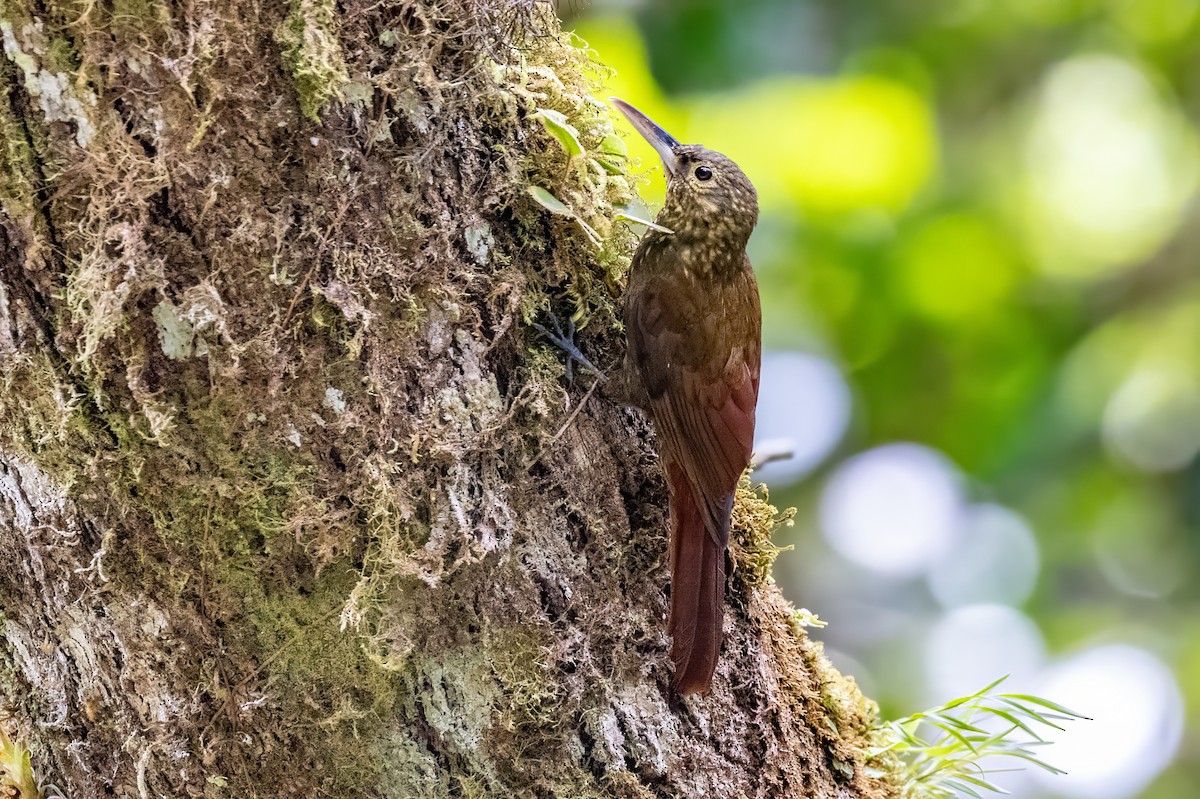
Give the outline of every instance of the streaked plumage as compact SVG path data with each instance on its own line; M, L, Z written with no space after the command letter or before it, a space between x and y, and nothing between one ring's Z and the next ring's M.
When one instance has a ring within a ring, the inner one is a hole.
M674 232L648 231L633 257L624 315L627 343L624 379L634 400L651 414L660 443L660 452L671 491L671 610L669 624L676 684L681 693L708 692L721 648L726 554L735 485L751 459L761 356L761 317L758 290L744 247L757 220L757 199L752 184L730 158L696 145L681 145L630 105L614 101L661 155L670 174L666 201L655 222Z

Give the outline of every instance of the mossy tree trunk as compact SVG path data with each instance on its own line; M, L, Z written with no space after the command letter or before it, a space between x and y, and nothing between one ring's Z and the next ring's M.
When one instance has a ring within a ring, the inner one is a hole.
M613 130L586 77L595 71L542 5L501 0L189 0L0 0L0 198L0 380L0 728L31 751L35 770L69 796L555 796L883 797L895 792L865 765L871 706L825 663L767 577L775 512L748 486L739 498L727 641L712 696L672 697L664 636L666 497L646 420L589 394L589 378L566 381L560 357L533 337L528 322L548 309L583 312L588 350L617 358L616 312L633 235L608 219L631 195L626 179L584 154L571 158L533 115L540 108L563 112L591 153ZM600 233L596 246L572 218L550 215L526 193L536 183L570 204Z

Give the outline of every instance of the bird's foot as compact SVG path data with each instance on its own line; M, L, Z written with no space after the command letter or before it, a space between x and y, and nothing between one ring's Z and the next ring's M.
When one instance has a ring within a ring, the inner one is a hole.
M591 363L583 354L574 342L574 335L576 331L574 320L568 317L565 329L554 312L549 312L548 317L551 324L552 330L538 323L532 323L532 327L538 331L549 341L555 345L567 355L566 372L568 381L573 380L573 364L578 363L584 370L593 374L602 382L607 381L607 376Z

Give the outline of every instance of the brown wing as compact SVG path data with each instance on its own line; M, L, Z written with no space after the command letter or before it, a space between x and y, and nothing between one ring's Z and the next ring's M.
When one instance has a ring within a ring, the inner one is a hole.
M708 531L723 548L727 542L729 513L736 484L752 453L761 350L759 297L748 259L740 270L726 278L700 279L686 270L659 268L642 280L625 316L633 366L646 392L665 459L679 464L694 487Z
M665 261L670 252L650 250L651 263L637 263L648 252L639 250L625 318L629 360L655 423L671 495L671 610L668 624L675 685L682 693L708 693L721 648L725 578L725 553L735 487L751 456L760 364L760 312L757 288L747 259L739 273L724 279L699 281L680 265Z

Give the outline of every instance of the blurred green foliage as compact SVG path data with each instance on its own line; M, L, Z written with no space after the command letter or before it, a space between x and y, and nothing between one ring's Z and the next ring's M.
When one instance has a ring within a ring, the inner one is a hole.
M1035 593L1021 609L1038 623L1052 656L1115 639L1150 649L1173 669L1184 696L1190 726L1174 764L1141 795L1154 799L1200 797L1200 391L1200 139L1200 0L822 0L681 1L560 8L565 20L611 69L606 90L635 104L678 137L722 150L740 163L760 190L763 214L750 248L763 291L766 347L821 353L841 368L853 392L856 419L825 472L852 453L892 441L914 441L942 451L968 476L974 499L999 502L1022 513L1036 533L1043 563ZM914 710L918 692L879 677L877 694L892 714ZM776 497L811 514L825 477L820 472ZM793 600L826 613L801 581L784 585ZM799 560L818 537L812 521L795 532ZM643 195L653 208L662 198L661 170L653 170ZM649 147L631 137L628 151L648 169L657 163Z

